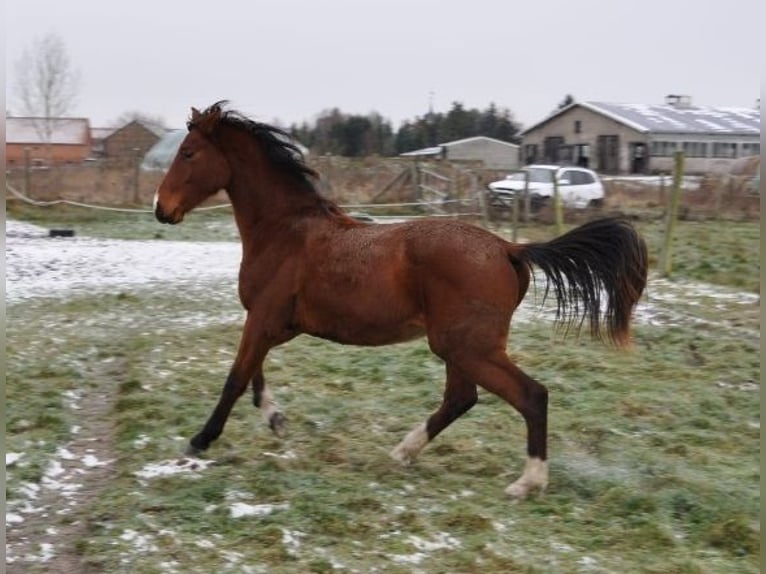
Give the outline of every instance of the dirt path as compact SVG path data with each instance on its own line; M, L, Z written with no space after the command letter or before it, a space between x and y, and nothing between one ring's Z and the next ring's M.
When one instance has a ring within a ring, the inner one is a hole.
M101 361L91 372L87 382L93 384L68 395L68 408L74 411L78 425L73 428L73 439L60 447L51 459L39 485L29 487L27 505L6 515L6 573L11 574L26 574L32 572L47 572L59 574L87 574L96 572L83 563L77 548L78 541L83 539L89 518L87 512L93 502L104 492L114 472L114 430L111 415L122 365L117 361Z

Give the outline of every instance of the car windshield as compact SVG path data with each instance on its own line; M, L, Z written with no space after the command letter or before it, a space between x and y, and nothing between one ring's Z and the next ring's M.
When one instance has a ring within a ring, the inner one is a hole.
M539 183L553 183L553 175L554 171L549 169L541 168L524 168L529 174L529 181Z

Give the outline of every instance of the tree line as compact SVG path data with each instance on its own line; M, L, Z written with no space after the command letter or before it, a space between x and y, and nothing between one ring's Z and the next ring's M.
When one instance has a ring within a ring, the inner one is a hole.
M447 113L437 113L432 111L411 121L405 121L396 131L389 121L375 111L366 115L346 114L336 108L321 113L314 123L292 124L287 131L304 145L311 149L313 154L353 157L363 157L373 155L390 156L455 140L477 136L485 136L513 143L520 143L520 126L514 119L510 110L491 104L484 110L474 108L468 109L460 102L454 102Z

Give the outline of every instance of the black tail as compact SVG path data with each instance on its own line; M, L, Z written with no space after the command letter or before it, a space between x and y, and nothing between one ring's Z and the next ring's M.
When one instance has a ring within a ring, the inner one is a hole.
M646 285L648 260L646 244L630 223L621 218L604 218L589 222L545 243L515 245L511 256L530 266L538 266L548 278L545 296L552 285L558 302L557 320L568 329L574 326L579 330L587 317L590 324L590 333L594 338L603 339L605 330L608 339L620 346L628 344L631 314ZM603 297L607 300L602 308Z

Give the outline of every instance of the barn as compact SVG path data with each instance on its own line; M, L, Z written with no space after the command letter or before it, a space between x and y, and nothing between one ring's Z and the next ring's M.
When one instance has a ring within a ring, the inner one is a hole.
M692 174L728 172L738 158L760 154L760 110L756 108L693 106L689 96L669 95L663 104L633 104L592 101L574 102L560 109L522 132L522 163L574 164L590 168L605 174L647 174L672 172L674 151L685 151L685 172Z

